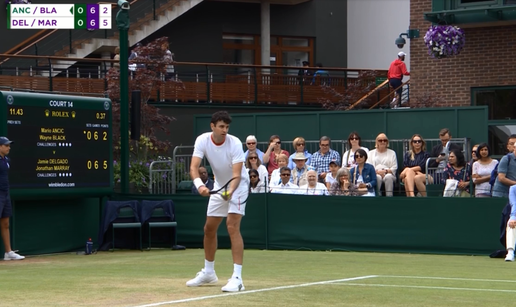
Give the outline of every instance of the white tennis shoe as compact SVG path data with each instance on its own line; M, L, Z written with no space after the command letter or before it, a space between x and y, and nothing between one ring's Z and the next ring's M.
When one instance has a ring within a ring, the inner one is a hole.
M229 279L227 284L223 287L220 289L224 292L233 292L244 291L245 289L243 282L239 277L233 277Z
M196 274L196 277L186 282L186 286L191 287L196 287L208 284L213 284L218 282L218 278L216 275L216 273L208 274L205 272L204 267L201 271Z
M505 261L515 261L515 257L514 250L512 250L510 249L507 254L506 259L505 257Z
M5 261L14 260L21 260L25 259L25 256L22 256L13 251L11 251L9 252L4 254L4 259Z

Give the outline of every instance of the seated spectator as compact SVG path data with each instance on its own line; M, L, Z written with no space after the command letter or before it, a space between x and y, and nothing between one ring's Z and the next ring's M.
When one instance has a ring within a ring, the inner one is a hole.
M268 176L267 169L263 166L258 158L258 154L252 153L248 155L248 156L245 163L245 168L246 166L247 171L254 169L258 171L260 178L261 182L267 182L268 178Z
M377 185L377 192L380 193L380 189L383 183L385 187L386 196L391 197L393 196L394 183L396 182L397 164L397 157L396 152L388 148L389 142L387 137L383 132L376 137L375 148L369 152L367 163L373 165L376 171Z
M278 169L279 167L277 163L277 159L280 154L285 154L288 158L289 154L286 150L281 150L281 141L278 135L272 135L270 138L269 142L269 146L263 157L263 164L267 164L267 168L269 175L271 175L273 170Z
M205 167L201 166L200 168L199 166L199 174L200 178L206 187L210 190L212 190L214 187L214 181L210 178L209 178L207 170ZM194 186L193 184L191 190L192 194L198 195L199 194L198 189Z
M356 166L355 158L354 157L354 153L359 149L363 149L367 153L370 151L366 148L361 146L361 138L357 132L352 132L348 137L348 145L350 149L343 154L342 159L342 167L346 167L350 169Z
M330 189L331 185L336 181L336 177L337 173L340 168L339 164L335 161L332 160L329 164L329 170L330 170L327 174L325 178L325 182L327 189Z
M330 75L328 71L323 69L323 67L322 63L317 63L316 65L317 69L313 76L312 80L311 85L317 84L316 81L317 77L321 78L320 79L320 84L317 85L330 85Z
M307 159L306 164L311 165L311 158L312 154L308 152L305 148L306 148L305 139L302 137L298 137L293 140L294 151L295 150L289 157L288 167L292 169L294 169L295 165L294 160L293 162L292 158L295 154L299 152L303 153L306 158L307 156Z
M280 154L277 159L277 161L279 168L275 169L270 176L269 185L269 187L279 184L281 182L280 169L282 167L287 166L288 157L286 155L282 154Z
M114 51L115 54L113 60L118 60L119 62L120 58L120 48L118 47L116 47ZM120 63L118 62L114 62L112 66L118 70L120 67Z
M475 144L473 147L471 152L472 156L471 161L471 165L475 162L480 158L477 154L477 151L480 144Z
M317 182L318 178L317 173L315 170L311 170L307 172L307 184L302 185L299 189L299 194L308 195L328 195L328 191L325 185L322 183Z
M249 169L250 187L250 192L253 193L265 193L266 191L265 182L261 181L257 170L253 169Z
M434 169L433 171L427 170L429 175L432 175L435 182L442 182L444 169L448 162L448 153L452 150L456 149L458 150L462 150L461 146L451 143L450 141L452 137L451 133L448 128L442 128L439 133L439 138L441 142L433 147L429 157L437 158L430 160L428 166L430 169Z
M307 184L307 175L308 171L313 170L315 169L309 165L305 164L308 159L302 152L298 152L293 156L293 160L296 166L292 169L290 181L295 184L299 186Z
M415 197L415 186L422 196L426 196L426 162L430 155L426 151L426 143L422 137L418 134L414 134L411 139L409 146L410 150L404 155L404 168L400 175L400 178L404 184L407 197ZM429 183L433 183L433 178L429 176Z
M491 152L489 147L486 143L482 143L477 146L475 157L479 158L473 163L472 170L472 178L475 185L475 197L491 197L491 186L489 183L491 177L491 173L498 164L498 160L490 158Z
M286 166L280 168L280 173L281 181L278 185L272 186L270 187L271 193L288 194L296 194L298 193L298 189L299 187L291 182L290 181L291 172L289 168Z
M514 261L515 257L514 256L514 251L516 243L516 185L512 185L509 190L509 203L511 207L510 217L507 224L506 233L506 243L507 255L504 261Z
M350 173L352 177L352 182L358 189L359 193L363 196L375 196L376 183L376 175L374 167L370 164L366 163L368 156L367 152L362 149L358 149L355 153L355 159L357 166L351 169Z
M516 139L516 134L512 134L514 135L510 135L507 144L507 148L509 153L503 157L500 161L497 169L498 175L495 182L493 186L492 197L508 197L509 187L516 185L516 145L515 147Z
M332 184L329 190L329 195L350 196L360 196L357 187L351 183L350 176L350 172L346 167L340 168L337 172L336 177L336 181L332 183Z
M449 152L448 160L449 162L445 168L443 175L442 184L445 184L447 179L454 179L458 181L457 189L462 197L469 197L469 186L471 178L471 170L466 162L464 155L461 150L454 149ZM467 194L463 193L466 192Z
M314 153L312 156L311 166L317 171L319 177L319 182L323 183L325 179L326 175L329 171L329 163L332 161L336 161L337 164L340 164L340 156L338 152L330 148L331 144L331 140L328 136L323 136L320 139L319 147L320 145L320 150Z
M250 135L246 138L246 142L247 150L244 154L245 154L245 159L247 159L247 155L248 157L249 153L256 153L261 163L263 164L263 157L264 153L259 149L257 147L257 140L255 136L254 135Z

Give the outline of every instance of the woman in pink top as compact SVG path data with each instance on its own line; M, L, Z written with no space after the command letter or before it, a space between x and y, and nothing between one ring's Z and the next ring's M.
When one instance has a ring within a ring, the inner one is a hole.
M272 135L270 138L269 142L269 146L267 150L264 154L263 156L263 160L264 164L267 164L267 168L269 175L269 177L272 172L272 171L278 168L277 159L280 154L285 154L288 158L289 154L288 151L284 150L281 149L281 141L278 135Z

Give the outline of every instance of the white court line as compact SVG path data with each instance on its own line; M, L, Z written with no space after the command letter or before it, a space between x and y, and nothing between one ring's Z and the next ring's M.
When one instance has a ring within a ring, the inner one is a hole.
M516 293L516 290L493 289L488 289L466 288L448 287L426 286L419 286L399 285L377 284L368 284L348 283L340 283L336 285L347 286L354 286L377 287L382 287L405 288L409 288L428 289L451 290L477 291L492 292L501 292Z
M323 281L293 285L285 286L281 286L270 288L259 289L247 291L235 292L226 293L215 295L204 296L200 297L196 297L171 301L155 303L143 305L135 306L138 307L149 307L173 304L203 300L222 297L228 296L241 295L263 292L304 287L327 284L335 283L365 279L378 277L378 275L371 275L367 276L363 276L343 279Z
M378 277L398 278L415 279L425 279L446 280L468 281L491 282L501 282L516 283L516 280L505 280L485 279L480 279L460 278L437 277L417 276L408 276L388 275L378 275Z

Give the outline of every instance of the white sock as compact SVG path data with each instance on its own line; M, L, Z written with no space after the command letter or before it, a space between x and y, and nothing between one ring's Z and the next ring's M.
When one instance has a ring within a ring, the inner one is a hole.
M514 255L514 249L510 248L506 251L508 251L508 255Z
M233 277L239 277L237 278L242 279L241 275L242 269L242 265L234 264L234 270L232 278Z
M215 273L214 268L214 261L211 262L207 260L205 260L205 266L204 268L206 273L210 274Z

